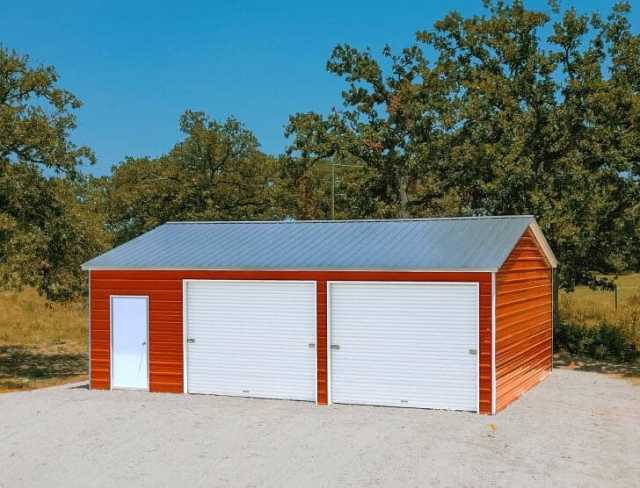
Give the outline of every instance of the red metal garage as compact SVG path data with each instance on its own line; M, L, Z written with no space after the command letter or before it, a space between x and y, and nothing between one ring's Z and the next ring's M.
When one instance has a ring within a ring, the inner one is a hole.
M552 271L558 263L532 216L340 221L167 223L84 264L89 273L91 300L90 349L91 388L139 388L159 392L184 392L311 400L323 405L331 402L467 410L494 414L544 378L552 367Z

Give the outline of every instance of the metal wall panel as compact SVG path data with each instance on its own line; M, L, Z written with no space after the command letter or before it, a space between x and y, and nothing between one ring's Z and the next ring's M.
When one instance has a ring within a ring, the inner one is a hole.
M187 281L186 286L186 322L187 392L196 393L306 400L314 401L316 397L316 306L315 282L201 281Z
M547 376L552 367L553 331L553 299L552 270L544 255L538 246L535 235L528 229L519 241L504 265L496 275L496 343L495 347L496 375L496 410L500 411Z
M329 283L330 396L332 402L478 411L478 371L479 286L474 283Z
M480 290L480 319L479 342L480 382L480 413L491 413L492 389L491 346L492 342L491 325L491 273L443 272L390 272L298 271L210 271L199 270L169 271L133 270L102 270L90 272L91 290L91 388L106 389L110 388L110 328L109 295L146 295L150 296L149 329L150 340L149 345L150 390L154 392L185 392L184 379L183 280L230 280L317 281L317 375L318 403L325 404L328 399L327 324L327 281L465 282L477 284Z

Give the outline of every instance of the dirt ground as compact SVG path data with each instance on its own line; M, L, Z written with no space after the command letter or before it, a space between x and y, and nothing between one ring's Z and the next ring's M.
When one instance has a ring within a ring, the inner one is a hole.
M4 488L57 486L80 487L126 486L295 487L578 487L637 486L640 478L640 388L626 380L589 372L557 368L546 381L496 417L444 411L335 405L321 408L310 403L208 396L161 394L127 391L91 391L79 386L0 394L0 486Z

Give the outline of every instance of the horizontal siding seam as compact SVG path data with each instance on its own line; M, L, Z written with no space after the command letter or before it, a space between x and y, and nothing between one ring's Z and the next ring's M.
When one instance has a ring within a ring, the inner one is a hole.
M507 348L513 345L514 343L508 340L518 337L520 337L526 333L533 331L539 328L541 329L543 325L550 325L551 318L542 322L535 322L520 330L518 330L504 336L497 340L497 344L502 348ZM524 339L520 339L515 342L517 343L525 342L527 337L532 337L538 334L540 332L536 332L531 336L527 335Z

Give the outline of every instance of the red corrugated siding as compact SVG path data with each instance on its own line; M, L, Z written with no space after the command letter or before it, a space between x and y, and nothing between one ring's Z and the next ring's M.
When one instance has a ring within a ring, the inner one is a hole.
M496 410L500 411L545 377L552 367L552 271L530 230L527 230L511 253L509 257L496 276Z
M480 413L491 413L491 315L491 273L371 272L273 271L124 271L91 271L91 318L92 322L91 339L91 387L109 389L110 368L109 295L148 295L150 307L149 346L150 391L183 392L182 279L317 280L317 359L318 403L327 403L327 359L326 352L327 330L326 281L423 281L478 282L480 287Z

